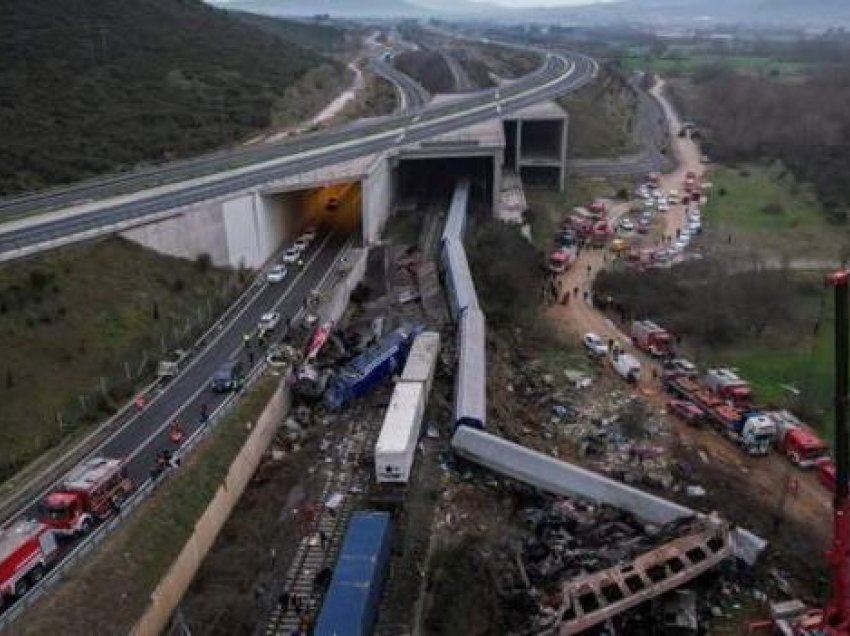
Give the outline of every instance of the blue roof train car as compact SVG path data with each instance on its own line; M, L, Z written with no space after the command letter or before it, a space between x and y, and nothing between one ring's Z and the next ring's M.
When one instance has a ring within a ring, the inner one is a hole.
M329 588L324 600L313 634L317 636L367 636L372 633L390 556L392 532L392 519L386 512L359 511L354 513L347 529Z

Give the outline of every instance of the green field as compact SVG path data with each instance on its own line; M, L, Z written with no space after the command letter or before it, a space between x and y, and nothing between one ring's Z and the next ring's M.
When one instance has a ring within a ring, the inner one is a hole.
M738 71L768 75L775 77L795 77L805 73L807 64L791 60L779 60L770 57L751 55L721 55L691 50L678 50L668 51L661 54L653 54L647 47L631 47L617 59L627 71L648 71L670 76L683 76L692 75L708 68L724 67Z
M142 386L151 381L151 369L162 353L163 338L170 348L181 342L187 319L196 323L199 311L219 310L229 296L220 295L234 282L233 273L190 261L163 256L118 238L65 248L0 266L0 395L0 481L50 448L85 430L87 426L108 416L130 393L134 386ZM108 391L104 395L101 390L101 377ZM130 370L132 377L128 382L125 371Z
M777 232L808 228L818 228L827 229L829 225L815 196L807 186L796 181L791 173L776 165L769 167L753 165L736 168L720 167L712 171L710 177L713 184L709 203L705 208L707 224L743 231L762 231Z
M736 246L751 248L761 254L785 255L794 257L826 260L839 258L844 238L834 225L830 224L811 189L807 184L799 182L778 163L772 166L748 165L737 168L719 167L712 170L708 178L713 185L709 193L709 201L704 210L704 223L708 231L721 238L731 235Z

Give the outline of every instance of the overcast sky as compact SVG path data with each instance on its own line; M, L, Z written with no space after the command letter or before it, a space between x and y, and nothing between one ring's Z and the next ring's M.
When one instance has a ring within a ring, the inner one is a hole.
M557 6L576 5L598 3L596 2L614 1L612 0L473 0L478 1L495 3L508 6L525 7L550 6Z

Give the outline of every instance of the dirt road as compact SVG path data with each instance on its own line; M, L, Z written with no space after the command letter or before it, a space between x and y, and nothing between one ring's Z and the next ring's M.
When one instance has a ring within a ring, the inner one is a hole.
M710 461L736 468L754 500L753 505L772 515L782 501L783 515L809 528L825 540L831 532L830 517L831 503L826 491L818 484L814 475L796 469L784 458L776 454L763 458L751 458L712 430L693 428L676 420L676 431L683 444L703 451ZM652 372L658 365L632 346L629 337L605 315L590 305L592 277L612 259L606 249L584 249L573 267L563 275L563 289L571 292L568 305L556 305L548 310L548 315L567 332L580 337L586 332L594 332L606 340L612 338L622 343L627 351L638 357L642 365L641 380L636 391L662 409L667 398ZM665 192L673 189L681 191L687 171L694 171L701 177L706 170L699 160L700 154L698 146L688 138L679 138L680 121L663 93L663 81L652 90L664 108L671 130L672 147L679 160L679 168L661 178ZM685 207L677 204L664 215L665 234L672 235L685 224ZM614 208L611 216L618 217L627 211L629 204L620 204ZM796 482L797 495L782 496L789 482Z

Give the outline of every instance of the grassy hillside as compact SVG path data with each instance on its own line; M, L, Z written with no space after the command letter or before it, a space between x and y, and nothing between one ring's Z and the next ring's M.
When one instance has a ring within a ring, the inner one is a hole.
M205 261L193 262L159 255L123 240L111 239L102 242L59 249L24 261L5 264L0 267L0 395L0 481L87 423L105 417L129 392L125 362L139 385L148 383L152 365L161 355L163 338L169 347L180 341L187 321L197 321L199 310L216 309L223 299L222 293L235 283L233 273L209 267ZM100 378L104 378L108 394L100 392Z
M637 98L620 77L603 67L597 79L571 94L558 99L559 104L567 110L570 118L568 147L571 156L582 158L615 156L636 151L632 136L632 129L637 107Z
M194 154L244 137L269 124L273 105L295 81L327 59L196 0L65 0L60 3L43 0L12 0L4 2L0 27L0 127L4 137L0 149L0 195L27 190L150 162Z
M356 42L356 38L348 38L352 32L330 24L325 24L314 21L299 21L260 15L238 11L234 11L233 15L246 23L263 30L273 35L294 43L304 48L326 53L344 50L352 39Z

